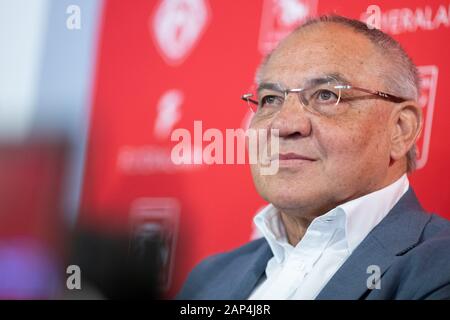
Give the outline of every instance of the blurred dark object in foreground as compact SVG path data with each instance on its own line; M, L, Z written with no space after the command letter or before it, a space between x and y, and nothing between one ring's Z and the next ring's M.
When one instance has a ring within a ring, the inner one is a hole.
M162 266L168 254L166 234L159 221L148 220L130 221L128 216L120 212L116 215L122 218L117 228L105 225L113 220L114 215L104 214L105 221L83 224L73 230L64 208L64 197L67 193L67 162L71 149L69 143L63 138L56 136L35 137L18 142L0 141L0 299L53 299L57 298L78 299L160 299L163 280ZM66 269L73 265L80 270L81 289L67 287L70 276Z
M161 297L160 277L161 273L161 262L160 258L161 239L152 235L138 234L133 238L127 233L94 229L85 227L74 233L72 254L67 264L80 266L82 285L81 290L67 290L65 297L71 299L157 299Z
M64 220L63 201L66 161L69 150L69 144L64 139L50 136L40 137L36 135L27 139L16 141L0 140L0 299L48 299L56 296L60 287L61 275L58 271L62 265L62 257L64 253L64 244L63 237L66 232Z

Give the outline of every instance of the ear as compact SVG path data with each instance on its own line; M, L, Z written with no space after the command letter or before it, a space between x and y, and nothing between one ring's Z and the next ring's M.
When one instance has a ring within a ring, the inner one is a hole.
M392 160L398 160L405 156L406 154L411 148L416 141L420 134L422 129L422 110L416 101L407 101L400 104L397 104L393 112L394 129L391 134L391 150L390 155Z

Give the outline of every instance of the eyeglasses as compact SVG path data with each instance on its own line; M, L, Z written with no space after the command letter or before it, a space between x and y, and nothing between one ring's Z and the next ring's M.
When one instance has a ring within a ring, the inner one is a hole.
M369 97L366 95L361 96L361 93L366 93L371 96L378 97L391 102L398 103L406 101L407 99L395 96L391 94L379 91L375 91L349 85L328 82L305 88L283 89L278 84L263 84L259 90L259 94L250 93L244 94L241 98L245 101L255 114L263 116L270 116L279 111L287 99L290 93L294 93L298 98L300 103L309 111L315 114L330 116L334 116L343 113L348 109L350 102Z

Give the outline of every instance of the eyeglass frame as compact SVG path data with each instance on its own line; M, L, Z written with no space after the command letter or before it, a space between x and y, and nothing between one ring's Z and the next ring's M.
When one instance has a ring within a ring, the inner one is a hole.
M335 89L352 89L374 95L391 102L398 103L404 102L410 100L405 98L396 96L382 91L372 90L359 87L350 85L336 85L332 87ZM296 93L297 95L301 92L311 88L291 88L293 89L275 90L284 94L286 100L288 93ZM257 106L259 106L259 102L256 100L250 98L255 95L251 93L248 93L241 96L241 99L247 102L247 103L251 102ZM340 98L336 104L336 105L340 102Z

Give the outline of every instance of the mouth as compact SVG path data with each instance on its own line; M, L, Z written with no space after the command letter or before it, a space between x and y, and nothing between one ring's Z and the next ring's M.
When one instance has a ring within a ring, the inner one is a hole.
M289 153L282 153L276 154L271 157L271 161L278 161L279 166L282 167L295 167L311 163L317 160L311 157L303 155L296 153L291 152Z

